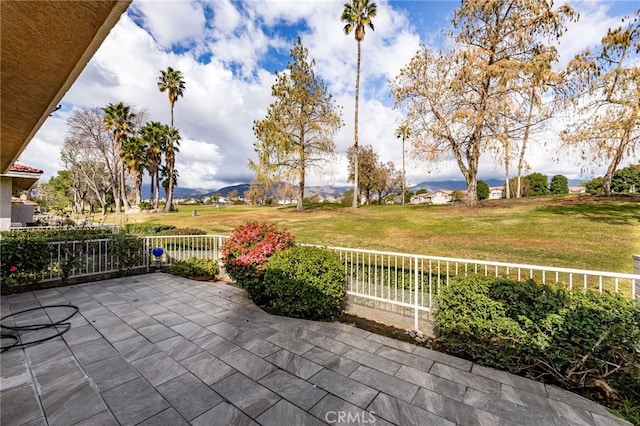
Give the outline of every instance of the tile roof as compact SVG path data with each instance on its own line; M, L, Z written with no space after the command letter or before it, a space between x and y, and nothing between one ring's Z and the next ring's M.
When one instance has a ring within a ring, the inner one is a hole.
M38 169L23 165L16 163L15 162L9 170L9 171L18 172L32 173L43 174L43 170Z

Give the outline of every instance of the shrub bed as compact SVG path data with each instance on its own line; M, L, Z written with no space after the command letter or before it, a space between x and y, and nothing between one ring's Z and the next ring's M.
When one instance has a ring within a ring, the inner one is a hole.
M163 267L163 272L192 279L203 281L207 281L214 280L219 271L219 267L218 262L212 259L200 259L193 257L183 260L178 261L164 268Z
M279 251L291 246L295 243L295 237L289 232L278 228L273 224L250 222L237 227L221 249L222 261L228 275L247 291L256 304L260 305L267 302L263 280L264 274L263 269L270 256Z
M505 279L469 277L455 281L441 290L436 313L436 332L439 346L445 351L485 365L525 375L529 377L558 384L567 389L581 393L612 406L620 400L640 401L640 305L618 295L600 294L592 291L571 293L563 288L539 284L532 281L520 282Z
M156 233L155 235L160 236L165 236L194 235L206 235L207 232L199 229L193 228L174 228L172 229L167 229Z
M264 279L266 294L269 300L270 305L281 314L293 317L313 319L327 318L342 314L346 306L346 288L342 262L337 254L321 248L315 247L295 246L276 253L269 259L264 268Z
M138 235L153 235L157 234L162 231L173 229L176 229L176 226L172 225L155 224L145 223L126 223L122 230L126 233Z

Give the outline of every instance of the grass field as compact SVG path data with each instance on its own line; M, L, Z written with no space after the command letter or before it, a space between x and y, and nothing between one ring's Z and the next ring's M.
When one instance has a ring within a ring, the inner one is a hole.
M212 233L229 235L236 226L249 221L272 222L291 231L299 242L346 247L463 258L631 273L633 269L632 254L640 254L640 196L606 198L583 195L575 196L488 201L475 208L463 206L368 206L355 210L334 205L318 205L299 213L290 207L223 206L179 206L177 214L147 213L127 215L112 215L107 218L108 223L146 222L176 225L180 228L197 228Z

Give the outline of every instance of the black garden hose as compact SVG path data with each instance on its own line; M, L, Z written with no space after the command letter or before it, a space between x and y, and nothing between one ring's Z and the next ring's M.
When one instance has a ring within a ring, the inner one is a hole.
M7 333L3 331L0 335L0 340L9 339L14 341L10 344L0 346L0 353L4 352L14 347L24 347L37 344L60 336L68 331L71 325L68 321L79 312L78 306L67 304L60 305L49 305L32 308L13 313L0 318L0 328L15 331L15 334ZM55 322L51 321L47 323L36 323L17 326L3 324L3 321L9 318L32 311L43 310L47 315L47 310L53 308L69 308L74 309L72 313L64 318ZM24 343L20 340L20 332L46 329L51 327L58 332L44 338Z

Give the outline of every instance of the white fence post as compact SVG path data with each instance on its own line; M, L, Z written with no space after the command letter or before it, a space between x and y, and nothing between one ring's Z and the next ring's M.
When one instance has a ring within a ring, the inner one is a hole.
M632 285L632 296L640 302L640 282L637 282L637 280L633 280ZM633 273L637 275L640 275L640 254L634 254L633 257Z
M414 285L415 283L414 290L414 329L419 331L419 310L420 308L418 296L419 298L419 273L418 266L419 264L417 255L414 258Z

